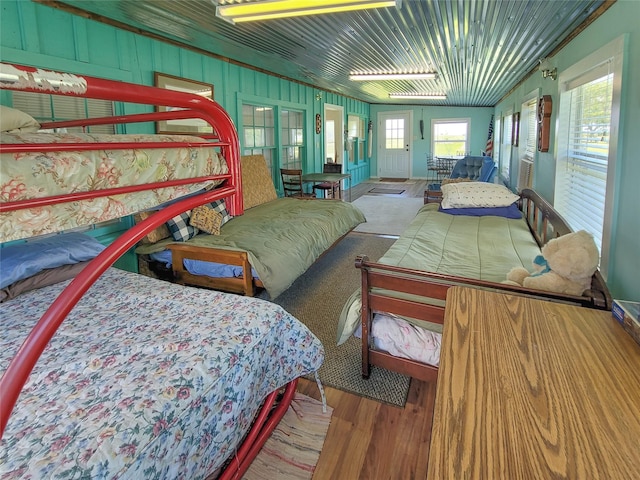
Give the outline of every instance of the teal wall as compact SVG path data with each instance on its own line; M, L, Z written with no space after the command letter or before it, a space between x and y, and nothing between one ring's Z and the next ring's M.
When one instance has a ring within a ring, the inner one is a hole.
M322 136L315 133L315 114L323 114L324 102L344 107L346 125L348 114L356 114L369 119L369 104L335 94L323 93L321 100L316 100L317 89L236 65L223 60L152 39L28 1L14 0L1 0L0 5L0 56L3 61L148 85L154 85L154 71L214 84L214 99L225 108L238 126L243 102L257 101L272 105L305 111L305 134L307 141L303 169L307 172L321 171L324 159ZM127 133L137 133L144 127L128 125ZM365 167L368 175L368 161L359 168ZM4 104L6 92L0 99ZM128 106L127 114L135 107Z
M413 178L427 178L427 155L431 153L432 146L431 139L431 120L436 119L443 119L470 118L470 135L469 152L473 155L480 155L485 149L487 141L489 124L495 109L488 107L484 108L476 107L446 107L419 105L384 105L376 104L371 106L371 115L375 125L379 113L386 112L413 111L413 123L411 136L413 140L412 147L411 170ZM376 128L374 128L374 145L370 171L372 177L376 177L377 167L376 149L377 141ZM424 140L420 133L419 124L422 119L424 124Z
M551 59L560 72L622 35L626 36L627 44L624 52L625 64L622 76L621 109L620 129L616 162L616 177L613 225L607 277L607 283L614 298L640 301L640 154L640 2L636 0L619 0ZM535 72L513 92L496 106L495 113L496 117L512 108L519 112L521 103L530 92L537 90L539 95L552 95L552 107L550 149L548 153L538 153L534 174L534 189L548 200L553 201L555 170L556 166L554 153L555 139L554 131L557 119L557 105L559 105L558 82L550 79L543 79L539 72ZM513 147L510 178L513 187L517 178L517 161L523 153Z

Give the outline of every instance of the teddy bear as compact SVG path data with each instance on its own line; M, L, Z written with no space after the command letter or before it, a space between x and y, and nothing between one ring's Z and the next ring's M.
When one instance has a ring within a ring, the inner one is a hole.
M583 292L591 287L591 278L599 265L599 252L596 244L591 234L583 230L579 230L553 239L543 246L540 254L533 261L535 273L531 273L523 267L514 267L507 275L506 284L519 285L529 288L573 295L582 295Z

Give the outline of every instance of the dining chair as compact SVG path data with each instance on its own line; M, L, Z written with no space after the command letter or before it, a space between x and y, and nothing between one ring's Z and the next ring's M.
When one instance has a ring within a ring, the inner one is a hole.
M336 182L323 182L313 185L314 193L317 189L322 192L322 198L341 198L341 188L340 181ZM342 173L342 165L338 163L325 163L323 167L323 173Z
M286 197L309 198L316 198L315 192L313 193L305 193L303 188L302 177L302 169L287 169L281 168L280 170L284 194Z

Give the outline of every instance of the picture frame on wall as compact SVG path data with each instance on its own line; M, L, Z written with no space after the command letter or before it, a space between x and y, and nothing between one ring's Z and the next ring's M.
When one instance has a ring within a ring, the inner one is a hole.
M206 98L214 99L214 85L158 72L154 72L154 82L156 87L200 95ZM213 129L208 123L201 119L197 118L191 119L178 119L156 122L156 132L160 134L213 134ZM161 112L173 107L159 106L156 110Z
M519 143L519 134L520 116L520 112L517 112L513 114L512 119L512 143L511 141L512 146L517 147L518 147Z

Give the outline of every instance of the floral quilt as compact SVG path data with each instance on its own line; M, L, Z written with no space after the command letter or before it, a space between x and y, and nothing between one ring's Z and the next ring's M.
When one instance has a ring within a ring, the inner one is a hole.
M0 477L12 479L73 478L170 479L199 479L219 468L238 446L266 395L291 380L319 369L324 355L322 344L306 327L280 307L264 300L176 285L111 268L91 288L65 320L36 365L19 398L0 444ZM0 305L0 370L4 370L30 330L66 282L21 295Z
M158 182L228 173L227 163L214 148L191 145L187 142L202 142L202 138L177 135L133 135L25 133L16 134L0 133L0 144L94 143L99 142L186 142L184 148L125 149L53 152L45 150L15 154L4 153L0 155L0 202L5 202ZM156 206L170 200L222 182L200 183L150 190L9 212L0 213L0 241L5 242L97 223L121 217Z

